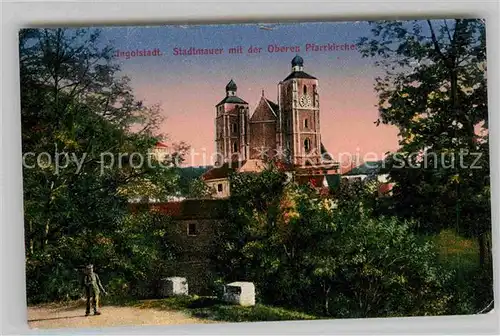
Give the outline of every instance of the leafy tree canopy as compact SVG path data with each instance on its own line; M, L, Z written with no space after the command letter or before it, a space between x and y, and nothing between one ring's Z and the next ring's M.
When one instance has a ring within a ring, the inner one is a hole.
M485 238L491 230L489 175L489 160L485 26L483 20L469 19L449 20L401 21L382 21L372 22L371 36L360 39L359 48L363 56L372 58L384 74L376 78L375 90L379 98L380 119L375 122L393 125L400 130L400 150L390 155L387 163L392 181L396 183L391 211L399 215L419 219L419 229L428 232L437 232L443 228L452 227L465 235L477 237L483 241L482 246L486 247ZM487 256L486 248L482 248L482 260Z

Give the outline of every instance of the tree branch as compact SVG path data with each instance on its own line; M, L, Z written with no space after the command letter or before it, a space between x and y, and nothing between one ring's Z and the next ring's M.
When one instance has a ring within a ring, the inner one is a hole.
M447 22L445 18L444 21L443 19L444 23L447 33L450 43L450 44L452 43L452 39L449 28L447 24Z
M440 48L434 29L430 20L426 20L430 29L431 33L431 38L433 43L434 49L443 60L446 63L450 62L449 61L447 57L443 54Z

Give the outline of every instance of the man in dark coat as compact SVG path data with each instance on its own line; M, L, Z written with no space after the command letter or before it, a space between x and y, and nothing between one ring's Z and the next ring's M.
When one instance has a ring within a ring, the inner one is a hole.
M104 295L108 295L107 294L100 281L98 274L93 271L93 265L87 265L84 280L85 291L86 297L86 310L85 317L90 315L91 298L92 300L92 304L94 312L94 315L100 315L99 306L99 299L101 291Z

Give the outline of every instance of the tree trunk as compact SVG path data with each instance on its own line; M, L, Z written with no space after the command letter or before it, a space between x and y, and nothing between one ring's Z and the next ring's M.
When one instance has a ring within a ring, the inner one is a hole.
M491 237L489 233L486 232L478 236L479 253L480 265L482 269L491 265L492 250L491 249Z
M48 245L48 235L50 227L49 225L49 221L48 219L45 226L44 239L44 246Z
M478 238L479 252L479 257L480 267L483 268L484 268L486 264L487 254L487 246L486 248L487 241L484 233L482 234L480 234Z
M331 286L328 286L327 289L325 284L324 286L325 303L324 305L325 315L328 316L329 316L329 295L331 288Z
M28 239L29 247L28 251L30 256L32 256L34 253L34 242L33 235L34 237L33 230L33 223L31 219L29 222L29 226Z
M46 246L48 243L48 235L50 228L50 218L46 220L44 234L41 240L41 247L42 251L44 251ZM50 184L50 187L48 195L48 200L46 204L46 209L47 213L50 213L51 207L52 196L52 192L54 188L54 184L53 180Z
M488 265L492 265L493 260L492 249L492 242L491 231L486 234L486 256L487 263Z

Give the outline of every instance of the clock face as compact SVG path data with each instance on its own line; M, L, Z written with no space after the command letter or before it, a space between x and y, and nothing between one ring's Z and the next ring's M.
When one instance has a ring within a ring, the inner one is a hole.
M311 106L311 98L308 96L302 96L300 99L299 104L303 107L307 107Z

